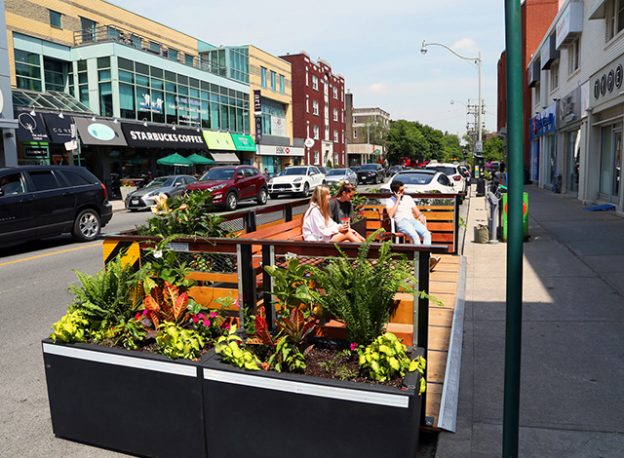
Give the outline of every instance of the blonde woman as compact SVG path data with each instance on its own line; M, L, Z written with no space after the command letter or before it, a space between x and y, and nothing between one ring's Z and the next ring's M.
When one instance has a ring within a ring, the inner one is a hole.
M349 227L348 223L340 225L335 222L331 217L330 212L330 188L324 185L319 185L314 191L310 203L310 205L305 214L303 220L302 232L304 240L309 241L338 242L357 242L361 243L365 240L362 236Z

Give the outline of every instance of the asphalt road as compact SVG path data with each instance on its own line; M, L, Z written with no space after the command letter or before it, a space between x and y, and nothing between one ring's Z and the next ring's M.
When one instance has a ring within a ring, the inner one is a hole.
M41 339L48 336L51 330L51 325L63 315L72 299L67 286L76 282L74 270L94 274L102 268L102 240L89 243L75 243L68 235L0 250L0 370L0 403L2 410L0 417L0 457L111 457L124 455L56 438L52 432L41 347ZM115 213L104 233L111 233L132 228L148 219L150 212L131 213L124 210ZM253 204L241 204L240 209L253 207ZM281 204L289 199L278 199Z

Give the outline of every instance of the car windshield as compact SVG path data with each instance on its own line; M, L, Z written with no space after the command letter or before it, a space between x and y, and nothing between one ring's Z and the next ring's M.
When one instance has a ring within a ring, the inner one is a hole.
M216 169L216 168L210 170L203 175L201 179L202 181L213 180L228 180L232 178L234 174L235 170L234 168L230 168Z
M330 169L327 174L328 176L337 175L343 175L346 173L346 169Z
M157 178L148 183L145 187L147 188L171 186L173 182L173 178L167 177L160 177L162 178Z
M377 164L367 164L360 167L360 170L377 170Z
M428 166L427 169L436 170L441 172L447 175L453 175L457 173L456 168L451 166Z
M398 174L394 179L402 182L406 185L424 185L429 184L432 180L434 175L425 173L411 173L407 174Z
M305 175L308 168L304 167L294 167L292 168L288 168L284 170L283 175Z

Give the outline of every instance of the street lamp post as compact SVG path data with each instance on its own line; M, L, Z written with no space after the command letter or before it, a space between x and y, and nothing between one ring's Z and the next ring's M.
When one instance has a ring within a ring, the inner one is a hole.
M438 43L427 43L423 40L421 47L421 52L423 55L427 53L427 48L431 46L438 46L447 50L457 57L461 59L473 62L477 66L478 72L478 107L477 122L478 124L477 129L478 141L477 145L480 150L482 147L482 105L482 98L481 94L482 90L482 62L481 53L479 50L478 56L474 57L463 56L445 45ZM481 153L481 151L475 151L475 152Z

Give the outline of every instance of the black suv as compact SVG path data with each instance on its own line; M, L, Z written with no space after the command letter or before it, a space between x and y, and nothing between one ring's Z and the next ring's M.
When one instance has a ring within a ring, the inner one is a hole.
M358 184L363 183L368 183L370 182L374 184L383 183L385 179L385 172L381 164L378 164L366 164L361 166L357 171L357 178Z
M99 235L101 228L109 222L112 216L112 207L108 200L106 187L90 172L84 168L71 166L19 166L21 167L0 168L0 246L27 240L49 237L70 231L78 241L92 241Z

